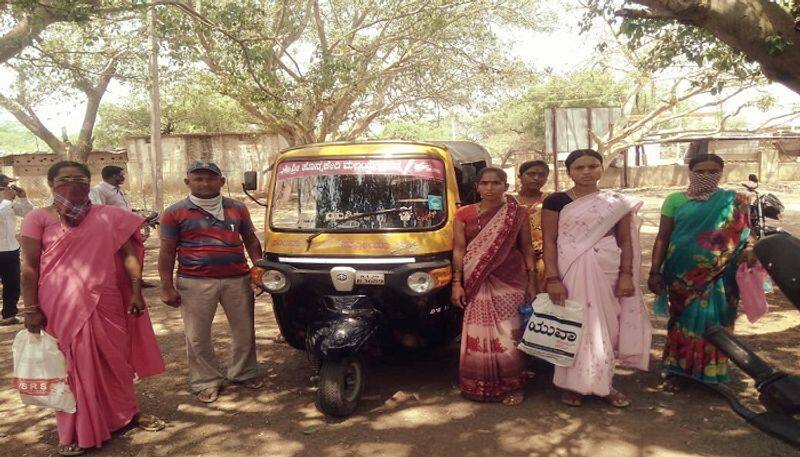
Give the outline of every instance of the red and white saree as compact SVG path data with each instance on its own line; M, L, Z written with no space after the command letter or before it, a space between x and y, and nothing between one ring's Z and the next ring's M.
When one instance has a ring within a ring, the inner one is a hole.
M516 348L522 333L522 319L516 309L524 303L527 278L524 256L519 246L518 238L523 225L528 223L528 211L512 199L508 199L507 203L496 209L478 214L475 204L460 209L456 217L464 223L467 245L464 260L464 285L467 303L463 324L460 358L459 381L462 395L468 398L481 401L500 401L508 394L523 388L526 380L523 372L525 365L524 354Z

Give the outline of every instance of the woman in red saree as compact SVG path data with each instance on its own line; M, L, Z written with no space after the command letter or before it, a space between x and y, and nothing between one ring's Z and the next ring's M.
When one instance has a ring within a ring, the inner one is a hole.
M163 429L163 421L139 414L135 399L134 376L148 377L165 371L163 363L141 292L141 260L143 252L139 231L143 218L129 211L114 207L101 205L92 206L89 200L89 171L83 163L59 162L48 170L48 182L53 190L53 205L30 212L23 221L21 232L23 263L22 273L25 325L33 334L44 330L56 339L66 359L68 383L76 399L76 413L56 412L59 441L58 453L62 455L81 455L86 448L99 447L114 431L133 423L147 430Z
M517 405L523 401L523 391L526 379L524 354L516 348L523 331L523 322L516 309L536 295L535 274L528 211L512 198L504 196L508 186L505 171L494 168L484 168L478 175L477 190L481 198L480 203L460 208L456 215L454 226L453 276L452 301L454 305L465 309L461 343L459 380L462 396L479 401L501 401L507 405Z

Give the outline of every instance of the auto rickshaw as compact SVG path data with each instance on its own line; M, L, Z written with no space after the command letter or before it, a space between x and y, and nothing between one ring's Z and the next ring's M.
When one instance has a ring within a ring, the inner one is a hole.
M318 380L317 406L324 414L342 418L354 412L364 387L363 354L374 347L386 352L423 350L452 341L461 331L461 311L450 305L451 260L454 217L458 204L472 203L476 199L473 182L478 171L491 163L487 150L475 143L360 142L305 145L282 151L269 171L265 224L264 259L258 263L252 280L272 297L274 314L282 336L294 348L306 351ZM257 189L257 173L246 172L243 187L246 192Z

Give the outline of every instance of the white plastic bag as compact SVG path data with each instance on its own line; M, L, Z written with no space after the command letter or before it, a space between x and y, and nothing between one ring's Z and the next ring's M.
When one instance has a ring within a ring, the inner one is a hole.
M550 362L557 366L568 367L573 365L575 357L580 347L584 314L584 308L582 304L567 300L564 306L554 305L547 294L543 293L537 295L532 305L533 314L526 325L522 340L518 346L520 350L528 354Z
M12 348L14 367L14 386L20 394L21 401L25 404L51 408L73 414L76 410L76 402L67 382L66 361L55 339L43 331L37 335L26 330L21 330L15 337Z

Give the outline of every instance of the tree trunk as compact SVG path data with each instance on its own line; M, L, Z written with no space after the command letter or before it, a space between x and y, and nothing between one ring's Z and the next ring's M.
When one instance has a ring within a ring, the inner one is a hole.
M106 73L102 75L97 86L85 92L87 96L87 104L83 120L77 141L73 147L69 148L69 153L70 159L83 163L87 163L88 155L93 149L93 130L95 125L100 104L110 82L116 70L116 66L113 62Z
M800 93L800 32L795 29L795 18L775 2L768 0L631 0L650 9L646 11L624 10L621 15L628 17L672 19L705 29L733 48L743 53L749 58L759 63L765 76L772 80L783 84L795 92ZM789 44L783 51L770 54L766 41L771 37L779 37Z

